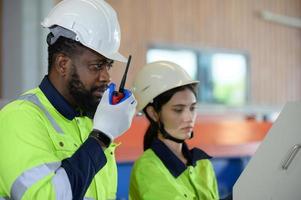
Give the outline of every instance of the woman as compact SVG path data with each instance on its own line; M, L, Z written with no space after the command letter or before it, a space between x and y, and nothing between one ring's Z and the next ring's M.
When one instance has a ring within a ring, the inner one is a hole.
M165 61L159 61L145 65L136 77L134 82L133 91L138 103L137 109L143 111L150 123L144 137L144 154L136 161L132 170L130 184L130 199L167 199L165 200L186 199L214 200L219 198L215 174L209 159L211 157L201 150L196 148L189 150L185 142L193 137L193 127L195 123L197 98L196 97L196 88L198 81L192 80L186 72L178 65L174 63Z

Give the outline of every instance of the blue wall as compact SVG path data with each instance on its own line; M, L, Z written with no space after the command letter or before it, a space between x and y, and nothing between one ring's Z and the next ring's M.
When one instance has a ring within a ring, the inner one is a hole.
M251 157L234 157L232 158L215 158L211 160L216 174L219 188L220 197L223 198L227 196L232 190L232 188L236 181L239 176L246 165L250 158ZM132 166L134 162L127 162L123 163L118 163L118 183L117 200L124 200L128 199L128 192L130 176Z

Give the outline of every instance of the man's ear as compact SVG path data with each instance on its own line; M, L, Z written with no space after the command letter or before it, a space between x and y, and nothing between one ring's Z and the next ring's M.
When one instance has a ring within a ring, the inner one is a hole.
M71 62L71 59L67 56L64 54L60 53L55 57L55 61L54 63L56 71L62 76L64 77L66 76L69 69L69 66Z
M158 122L159 118L159 116L157 112L155 110L153 106L148 106L146 109L146 111L149 116L153 121Z

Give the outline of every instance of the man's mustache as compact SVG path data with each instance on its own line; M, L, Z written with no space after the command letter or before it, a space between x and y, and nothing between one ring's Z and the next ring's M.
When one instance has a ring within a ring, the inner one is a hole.
M94 91L98 91L105 92L105 91L108 87L108 85L106 84L102 84L104 85L92 87L91 90L92 94Z

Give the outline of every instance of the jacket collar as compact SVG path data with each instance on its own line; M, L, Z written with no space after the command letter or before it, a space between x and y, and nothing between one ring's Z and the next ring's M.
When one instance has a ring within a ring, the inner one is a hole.
M156 139L157 140L154 140L151 146L151 148L160 159L173 176L176 178L186 170L187 166L160 140ZM197 148L193 148L192 150L189 150L187 144L183 143L182 151L184 155L188 162L187 165L190 166L188 165L196 166L196 162L199 160L206 159L210 159L211 157L203 151L202 150Z
M69 120L73 120L75 117L80 115L80 112L75 110L66 100L57 90L50 81L47 75L43 78L43 79L39 87L45 95L50 102L60 114L61 114L66 118Z

